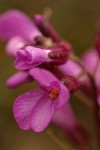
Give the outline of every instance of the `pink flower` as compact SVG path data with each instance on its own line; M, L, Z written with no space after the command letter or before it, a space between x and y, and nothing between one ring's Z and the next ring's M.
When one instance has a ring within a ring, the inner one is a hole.
M28 46L23 49L24 50L19 50L17 53L17 58L14 64L14 66L17 68L15 69L21 70L25 70L30 69L41 64L45 62L46 63L62 64L62 63L66 62L68 54L68 51L63 48L63 47L59 45L57 46L52 47L45 49L39 48L31 46Z
M24 50L19 50L17 53L17 58L14 64L14 67L15 65L16 69L21 70L25 70L30 69L38 65L40 65L40 64L45 62L48 61L49 57L48 56L48 52L49 54L50 50L45 50L38 48L30 46L26 46Z
M8 41L8 44L6 50L7 48L7 53L12 56L15 56L14 51L16 51L16 49L20 48L24 47L22 46L24 45L28 42L29 42L33 41L35 37L40 36L41 36L41 34L35 25L33 21L30 21L32 20L28 18L25 14L20 11L16 10L11 10L6 12L0 16L0 38L4 39L4 40ZM14 45L15 41L17 45L14 46ZM9 42L10 39L10 44ZM18 44L18 48L17 47Z
M43 69L35 68L31 70L30 69L30 74L34 79L40 86L40 87L34 90L32 90L22 95L17 98L14 104L14 116L20 128L26 130L31 128L33 130L37 132L39 132L43 130L47 127L51 120L57 110L61 107L68 101L70 96L69 91L53 74L48 71Z
M26 16L25 14L20 11L16 10L11 10L6 12L1 15L0 16L0 38L6 41L7 41L6 50L7 54L12 57L16 57L16 55L17 51L23 48L27 44L31 42L35 43L34 42L34 40L37 36L41 36L42 35L40 31L37 28L33 21ZM20 72L10 77L7 81L7 85L9 88L13 88L18 86L22 84L27 82L30 77L29 78L28 72Z
M87 69L94 77L97 88L97 91L99 95L98 98L98 102L100 106L100 61L98 65L98 67L97 64L99 60L99 56L97 51L95 50L97 49L91 49L86 52L85 53L83 56L82 60L84 65ZM96 72L95 70L95 69L96 68L97 66ZM94 70L95 71L95 75L94 72ZM90 87L91 89L91 86Z
M32 41L32 39L34 39L36 37L41 35L41 34L31 19L28 18L25 14L20 11L16 10L11 10L6 12L0 16L0 37L7 41L13 37L18 36L19 36L26 40L27 41Z
M96 66L99 59L99 56L96 50L95 49L91 49L86 52L85 53L82 58L82 61L87 70L92 74L93 74ZM100 90L100 64L99 64L94 77L95 79L95 81L99 91L100 91L99 88Z
M28 71L21 71L19 72L18 72L14 74L10 77L8 79L6 82L6 86L10 88L15 88L21 85L27 83L25 82L32 81L33 80L31 76L29 75Z
M10 57L15 58L18 50L22 49L26 44L26 40L23 38L19 36L15 36L10 39L9 40L6 46L6 52Z
M47 50L39 48L36 48L40 46L41 45L36 45L36 39L39 38L43 40L46 39L38 29L33 21L32 21L23 13L17 10L10 10L12 11L8 11L0 16L0 38L1 38L8 42L6 48L7 53L12 57L17 57L15 64L15 67L20 70L25 70L30 69L42 63L47 62L63 63L65 62L68 55L68 51L70 48L69 44L68 43L68 47L66 43L61 42L58 48L60 47L61 50L53 51L52 53L47 47ZM22 72L13 76L8 79L7 84L8 87L13 88L11 87L16 87L28 81L26 77L26 72ZM18 78L21 73L22 75L22 77L18 79ZM62 51L64 50L62 49L67 49L66 51ZM35 45L33 46L27 46L29 45ZM30 74L29 77L27 78L30 78ZM47 20L48 19L44 20L47 21ZM16 83L17 81L18 83L18 84Z
M87 75L83 75L82 77L78 78L78 77L82 72L83 70L80 65L76 63L76 62L72 60L68 60L67 62L66 60L66 63L59 65L58 68L61 72L64 72L62 73L66 75L67 74L77 78L77 79L80 83L82 85L86 83L87 81Z

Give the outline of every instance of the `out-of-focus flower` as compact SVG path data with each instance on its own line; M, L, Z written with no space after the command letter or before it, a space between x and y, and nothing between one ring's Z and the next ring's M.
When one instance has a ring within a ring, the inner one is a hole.
M15 36L19 36L28 41L31 41L33 38L33 41L35 37L40 36L41 36L41 34L34 23L33 22L33 21L28 18L25 14L20 11L16 10L10 10L12 11L8 11L1 15L0 18L0 37L3 38L3 39L8 41L10 39Z
M13 58L16 58L17 54L17 51L23 48L26 44L26 40L23 38L19 36L15 36L10 39L9 40L6 46L6 51L9 56Z
M14 74L9 78L8 79L6 82L7 87L10 88L15 88L29 81L32 81L33 80L31 76L30 76L28 71L21 71L19 72L18 72Z
M7 49L7 53L11 56L16 56L16 49L23 48L24 45L28 42L34 42L35 37L43 35L41 33L37 28L33 21L26 16L25 14L20 11L16 10L10 10L12 11L8 11L0 16L0 38L5 39L3 40L8 41L8 44L6 48ZM15 50L15 54L14 52Z
M86 52L84 54L82 58L82 61L87 70L89 71L94 78L97 88L97 91L99 95L100 95L100 65L98 51L97 53L96 49L91 49ZM100 105L100 96L99 97L98 95L98 101ZM91 89L91 86L90 87Z
M87 70L93 75L94 75L95 81L98 88L99 90L100 88L100 76L99 78L100 70L100 63L97 67L96 69L96 66L99 60L99 56L96 50L95 49L91 49L86 52L84 54L82 58L82 61Z
M33 21L26 16L25 14L20 11L16 10L11 10L6 12L1 15L0 16L0 38L6 41L7 41L6 50L7 54L12 57L16 57L16 55L17 51L21 49L27 45L29 43L34 43L34 39L38 36L40 36L42 35L40 31L37 28ZM28 73L24 72L19 72L9 78L6 83L9 88L14 88L25 83L30 80L30 77Z
M62 106L59 110L58 109L53 117L52 122L54 124L64 131L65 136L67 136L67 137L72 144L79 147L80 146L89 144L90 140L89 142L89 135L88 133L84 128L79 122L75 116L69 104L65 104L67 105Z
M50 122L53 116L57 110L61 107L67 102L68 102L70 96L69 91L53 74L46 70L37 68L35 68L29 71L31 75L34 79L40 86L40 87L34 90L28 92L22 95L17 98L14 104L14 115L17 122L20 127L21 128L25 130L32 128L34 131L39 132L45 129Z

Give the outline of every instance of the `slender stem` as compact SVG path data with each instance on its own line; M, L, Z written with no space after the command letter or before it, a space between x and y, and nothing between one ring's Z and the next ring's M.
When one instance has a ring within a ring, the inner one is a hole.
M77 100L79 100L91 109L94 109L94 102L89 99L85 94L80 91L82 90L79 90L73 94L79 99Z
M47 128L46 133L56 144L57 142L57 146L58 145L64 150L68 150L67 148L67 144L66 146L57 136L54 135L56 134L53 134L53 131L49 129L48 130Z
M66 144L62 141L55 135L51 129L47 129L46 132L47 135L58 145L59 145L60 148L62 148L62 150L68 150L69 148L67 144ZM74 150L86 150L88 148L84 147L76 147L78 148L74 148ZM90 149L92 150L92 148Z

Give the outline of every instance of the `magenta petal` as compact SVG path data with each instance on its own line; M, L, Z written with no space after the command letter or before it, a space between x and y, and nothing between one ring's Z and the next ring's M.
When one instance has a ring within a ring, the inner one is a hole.
M25 46L25 50L21 50L17 52L17 58L14 64L14 67L15 65L16 69L21 70L26 70L34 67L42 63L47 61L48 59L48 57L47 52L49 51L38 48L36 48L31 46L27 46L26 48Z
M50 85L51 83L51 82L55 81L59 82L57 78L50 72L44 69L38 68L34 67L36 68L31 69L29 72L31 76L32 76L34 80L36 80L39 85L43 87L45 87L46 85L46 87Z
M16 57L17 55L17 51L25 46L26 42L24 39L18 36L16 36L12 38L8 41L6 48L6 51L8 55L12 57Z
M16 73L9 78L6 82L7 87L10 88L15 88L31 80L31 78L28 72L23 71L19 71L21 72Z
M42 97L42 98L34 109L31 116L31 129L32 127L33 131L40 132L42 131L47 127L51 120L55 112L55 107L54 109L53 101L49 99L48 100L48 96L46 96Z
M31 40L35 37L41 35L41 34L38 29L37 29L35 25L25 14L20 11L16 10L12 10L8 11L4 13L1 15L0 16L0 38L5 39L3 40L8 40L13 37L16 36L20 36L25 39L27 40Z
M84 60L82 60L84 65L86 68L91 74L94 73L94 70L99 59L99 57L98 53L95 49L91 49L84 54L82 59ZM95 74L95 80L99 93L100 91L100 62L97 69L97 70Z
M84 54L82 58L82 61L84 65L90 73L93 73L94 70L97 62L99 58L98 52L94 49L91 49L86 52Z
M58 66L59 70L66 74L69 74L73 76L76 76L80 74L82 70L80 66L78 64L71 60L68 60L67 62L63 64Z
M40 88L33 90L26 93L22 95L17 98L14 104L13 109L14 116L20 128L24 130L30 129L30 118L33 110L36 105L40 99L45 93L41 88Z
M65 87L61 82L60 86L61 86L59 97L56 99L55 104L56 104L55 107L57 109L61 107L67 102L70 100L70 96L69 89L66 88L68 87Z
M64 129L68 128L66 129L70 129L74 128L75 125L76 127L76 119L73 112L72 111L72 110L69 104L67 104L63 105L60 109L58 109L53 117L52 122L64 128Z

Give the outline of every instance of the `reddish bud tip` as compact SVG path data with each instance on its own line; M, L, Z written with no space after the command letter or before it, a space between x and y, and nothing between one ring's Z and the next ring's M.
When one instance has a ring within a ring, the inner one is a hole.
M69 52L69 51L63 48L62 46L57 45L52 47L51 46L51 50L48 55L50 59L50 62L57 64L61 64L67 61L68 56Z
M79 89L80 85L79 81L74 77L69 75L66 75L64 79L63 77L61 81L69 88L71 94L72 94Z

